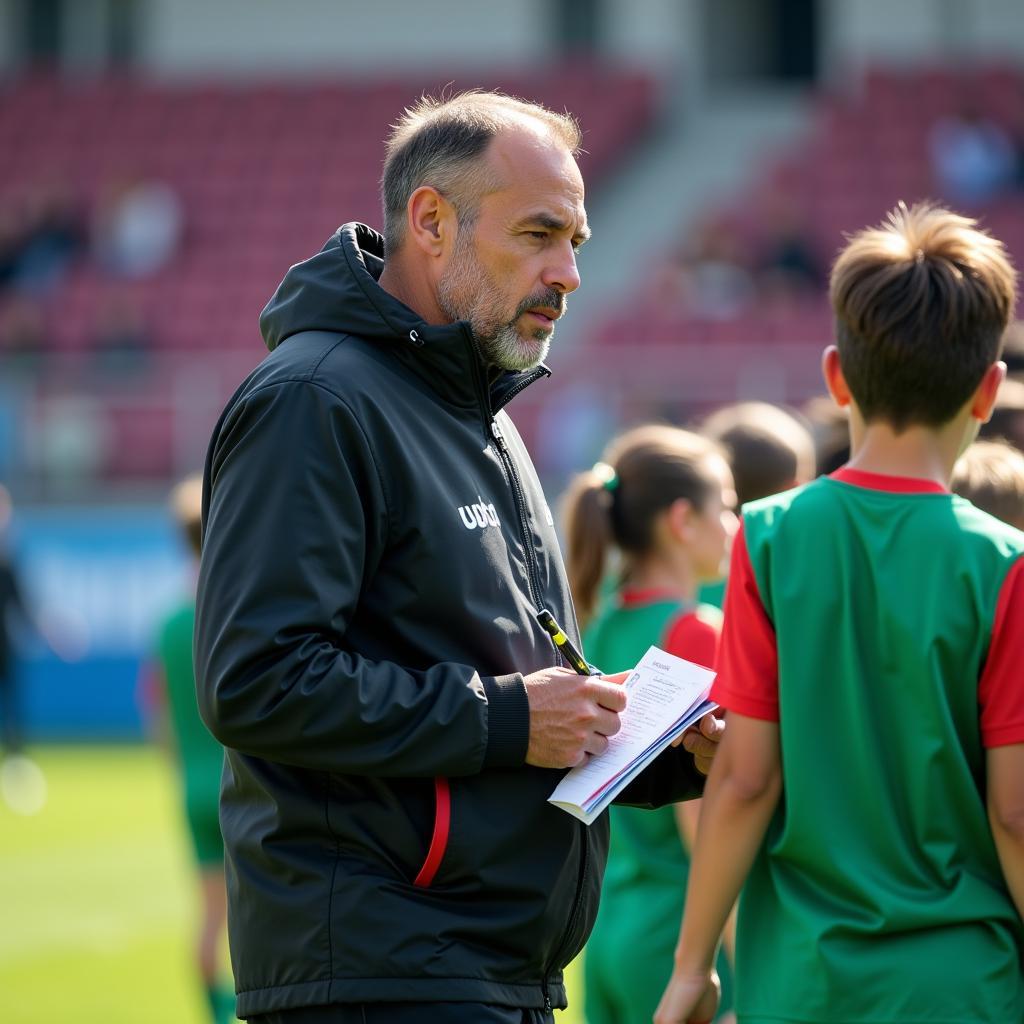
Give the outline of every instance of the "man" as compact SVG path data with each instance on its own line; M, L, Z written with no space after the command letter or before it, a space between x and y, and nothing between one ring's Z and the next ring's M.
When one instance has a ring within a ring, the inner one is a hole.
M541 1022L566 1003L561 970L582 947L593 921L609 835L605 818L589 829L546 802L562 771L605 749L626 701L617 681L578 676L566 669L533 615L545 606L576 636L568 589L549 510L527 453L502 406L548 371L541 364L567 295L579 285L574 251L587 237L583 184L574 159L581 137L573 120L500 95L472 92L441 103L424 99L402 118L390 140L383 178L385 237L360 224L343 225L319 254L289 271L260 321L271 354L237 391L215 430L206 466L203 558L199 586L195 653L200 710L228 751L220 812L227 850L230 935L240 1015L267 1024L331 1022ZM629 801L651 805L698 794L704 780L686 750L670 750L626 792ZM705 771L721 724L711 719L685 742Z

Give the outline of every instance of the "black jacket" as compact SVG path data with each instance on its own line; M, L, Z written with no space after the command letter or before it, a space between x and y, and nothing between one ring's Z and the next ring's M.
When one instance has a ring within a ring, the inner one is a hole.
M215 429L206 464L203 555L198 594L195 659L200 708L210 729L227 748L221 810L230 890L230 934L240 1016L308 1004L355 1001L477 1001L525 1007L565 1006L561 970L583 946L595 915L608 838L606 815L589 828L546 802L561 773L524 765L530 721L522 675L559 662L552 643L533 618L544 605L575 634L575 622L552 520L529 457L502 406L547 369L489 378L467 325L430 326L379 287L381 238L363 225L347 224L312 259L291 268L260 319L270 354L236 392ZM678 751L660 759L633 787L631 799L654 805L699 789L691 758Z

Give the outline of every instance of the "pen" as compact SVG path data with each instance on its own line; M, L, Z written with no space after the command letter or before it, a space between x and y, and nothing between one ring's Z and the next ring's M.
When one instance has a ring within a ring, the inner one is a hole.
M551 637L560 651L574 670L581 675L588 675L600 674L588 664L547 609L543 609L535 615L536 620Z

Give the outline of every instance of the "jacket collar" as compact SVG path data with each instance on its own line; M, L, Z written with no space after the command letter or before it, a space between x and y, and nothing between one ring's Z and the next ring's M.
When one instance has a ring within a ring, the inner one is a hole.
M352 222L342 225L315 256L291 267L260 316L261 333L271 351L292 335L306 331L328 331L356 335L382 346L447 402L463 408L478 408L488 418L526 386L551 373L545 365L523 372L504 372L490 380L467 323L462 321L444 325L431 325L378 284L384 265L382 235L363 224Z

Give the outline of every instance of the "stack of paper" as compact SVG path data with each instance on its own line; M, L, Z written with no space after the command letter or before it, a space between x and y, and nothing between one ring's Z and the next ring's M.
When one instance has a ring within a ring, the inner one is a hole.
M610 741L605 752L569 772L552 793L549 801L588 824L592 823L626 785L687 728L717 706L707 698L715 674L710 670L652 646L625 682L628 693L627 707L621 716L621 729Z

